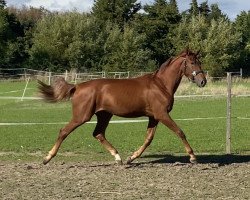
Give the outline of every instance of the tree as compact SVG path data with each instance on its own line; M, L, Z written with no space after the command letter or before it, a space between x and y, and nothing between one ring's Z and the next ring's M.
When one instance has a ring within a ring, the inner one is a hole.
M174 45L176 50L175 53L176 54L178 53L187 47L195 51L202 49L202 43L206 37L207 36L208 26L207 22L206 22L204 17L197 15L199 16L193 16L191 19L183 18L176 28L171 31L171 41Z
M141 8L141 4L139 2L138 4L136 0L94 0L94 5L92 9L92 15L96 17L100 22L103 26L107 21L118 24L119 28L123 29L126 24L132 20L133 20L134 16Z
M204 63L208 65L210 71L212 76L223 76L225 71L229 69L233 65L235 60L237 60L239 56L239 52L237 51L240 39L241 36L239 32L234 31L233 24L228 21L222 18L221 17L218 21L212 20L211 24L208 30L208 34L206 40L205 38L204 43L203 45L205 49L204 49L206 54L204 58Z
M8 23L6 13L3 8L0 8L0 67L4 67L5 64L4 59L5 57L7 44L6 37L8 29Z
M174 1L171 2L171 4L164 0L157 0L151 5L145 5L144 8L145 13L138 15L134 25L139 33L146 34L146 38L144 46L152 52L152 60L156 60L157 64L160 65L165 61L172 55L173 51L173 46L170 41L169 36L170 30L174 28L178 23L180 21L181 17L178 11L178 9L175 5Z
M234 61L238 58L239 54L237 50L237 46L239 45L240 33L235 31L232 24L228 21L222 18L216 21L212 20L209 24L204 16L200 15L192 18L190 23L187 19L183 19L179 25L174 31L172 37L172 43L176 45L177 52L183 49L187 46L194 50L201 50L203 64L208 71L211 76L223 76L225 70L232 66Z
M121 31L117 25L116 26L112 24L108 24L106 28L108 35L107 39L104 46L104 54L102 60L102 64L103 68L102 69L106 71L144 71L153 70L155 67L155 62L150 59L151 53L149 49L144 49L142 44L145 39L145 34L139 34L133 29L128 26L124 27L124 31Z
M16 18L16 16L12 14L8 14L7 16L8 26L8 30L6 39L7 39L6 53L5 60L5 66L8 67L8 66L15 67L21 67L21 66L25 61L27 57L27 55L25 51L24 30L22 25L20 23Z
M111 22L107 22L105 27L98 26L98 21L94 18L86 14L82 14L74 12L68 12L70 13L50 14L39 21L34 32L33 45L29 52L31 65L35 66L39 69L47 69L55 71L60 71L69 70L73 68L83 71L119 70L126 71L145 70L155 64L150 59L151 52L142 48L145 35L139 34L128 26L124 27L124 30L121 30L118 25Z
M0 67L9 67L7 66L18 67L25 61L24 50L25 52L22 38L24 37L24 32L23 28L18 20L17 20L15 15L7 12L6 5L5 1L0 1L0 45L1 43L0 50Z
M50 12L42 7L39 8L29 7L24 6L20 8L17 8L12 6L7 8L9 14L11 14L15 15L16 18L21 24L24 28L25 31L29 31L28 30L33 28L37 22L39 20L44 16L50 13Z
M203 2L202 2L199 7L199 14L205 16L207 19L211 11L210 9L207 1Z
M199 9L198 5L197 0L192 0L192 1L191 5L190 3L191 7L189 11L189 13L193 16L197 16L199 13Z
M219 20L221 18L228 19L226 15L222 13L222 12L219 7L218 4L211 4L210 9L211 7L211 11L209 15L209 19L210 21L214 19L215 20Z
M250 11L246 12L247 11L242 11L237 17L234 24L236 28L236 29L242 33L242 43L247 44L249 41L250 43L250 31L249 33L250 27Z
M213 19L218 20L219 18L223 18L228 20L228 17L224 14L223 14L218 5L219 4L211 4L211 6L208 5L208 1L205 1L200 4L200 6L198 6L197 0L192 0L192 3L190 4L190 8L187 13L187 11L183 12L182 16L190 19L193 17L191 16L196 16L200 15L204 16L208 23L209 21L209 24L212 20Z
M0 9L4 9L6 6L7 5L5 0L0 0Z
M172 5L172 10L175 10L177 14L178 12L179 14L178 6L176 0L170 0L170 2L169 3L171 7Z
M98 26L92 26L92 22L88 16L83 14L84 15L74 12L68 13L52 13L46 16L39 21L38 22L35 30L33 36L33 43L32 47L29 51L30 57L30 65L33 65L40 69L47 69L59 71L63 71L67 69L84 67L87 65L81 65L84 63L88 64L91 62L87 59L83 60L85 57L85 50L87 55L88 55L95 50L97 41L93 41L98 38L93 39L98 32L99 34ZM93 61L95 57L90 59ZM93 30L90 32L91 28ZM88 66L91 67L92 65Z
M240 51L240 56L238 60L235 62L235 66L243 68L244 73L250 75L250 34L249 29L250 31L250 11L246 12L247 11L242 11L237 17L234 23L234 24L236 31L240 32L241 34L240 45L238 49L239 53Z

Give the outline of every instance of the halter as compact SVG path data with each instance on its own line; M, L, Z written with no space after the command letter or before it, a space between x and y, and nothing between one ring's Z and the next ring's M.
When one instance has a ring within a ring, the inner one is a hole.
M193 70L195 71L192 71L192 73L191 73L193 77L193 78L199 74L201 73L205 73L204 72L203 70L197 71ZM184 70L185 68L184 73L185 75L186 69L188 66L185 58L184 61ZM192 70L192 68L190 69Z

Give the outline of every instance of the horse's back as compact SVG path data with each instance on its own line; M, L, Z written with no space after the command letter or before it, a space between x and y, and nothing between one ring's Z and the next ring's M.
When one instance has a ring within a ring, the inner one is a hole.
M95 106L94 110L96 112L104 110L111 113L119 116L130 117L135 117L144 115L147 104L147 95L148 89L150 82L150 76L144 76L139 78L127 79L99 79L86 82L77 85L75 94L73 98L73 101L87 102Z
M99 93L107 92L118 93L116 94L129 92L131 93L138 92L147 87L148 84L150 84L150 80L151 80L150 76L142 76L142 77L126 79L98 79L80 83L76 87L77 90L91 89Z

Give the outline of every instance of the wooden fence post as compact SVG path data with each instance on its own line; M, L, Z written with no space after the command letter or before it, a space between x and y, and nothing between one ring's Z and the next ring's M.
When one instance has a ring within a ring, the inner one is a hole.
M51 85L51 71L49 71L49 75L48 84Z
M68 78L68 71L66 69L65 74L65 78L64 76L66 82Z
M227 72L227 122L226 139L226 152L227 154L231 154L231 94L232 80L231 73L229 72Z

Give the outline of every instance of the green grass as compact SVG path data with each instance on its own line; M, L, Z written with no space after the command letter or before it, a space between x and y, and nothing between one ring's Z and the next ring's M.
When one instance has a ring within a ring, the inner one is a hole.
M196 153L225 153L225 146L226 119L195 120L193 121L182 121L177 119L193 118L216 117L226 117L226 98L198 98L194 99L176 99L174 108L171 115L186 134L189 141ZM41 124L36 125L0 126L0 132L1 136L0 145L1 159L19 159L23 160L30 159L40 159L53 145L60 129L64 126L61 124L51 125ZM71 106L70 102L66 102L57 104L48 104L38 100L8 100L0 99L0 123L7 122L67 122L71 117ZM74 131L65 141L60 149L59 153L64 154L58 156L58 160L65 157L75 160L114 160L92 136L92 134L95 124L85 124ZM110 124L107 130L107 138L118 150L125 159L143 143L147 125L147 121L142 123L124 124ZM233 98L232 105L232 114L233 118L232 123L232 149L234 153L249 152L250 131L249 120L240 120L235 117L250 117L250 98ZM170 131L167 128L160 124L157 129L156 135L151 145L146 151L148 154L169 153L185 153L184 148L180 140ZM112 119L119 119L117 116ZM14 154L9 154L9 152L14 152Z
M0 97L4 97L8 96L15 97L19 97L21 98L23 94L24 88L25 90L26 82L24 81L17 81L13 82L9 81L1 81L0 84ZM37 82L35 81L30 81L27 86L27 88L25 92L25 97L37 96L36 95L37 91L36 86L37 88Z

